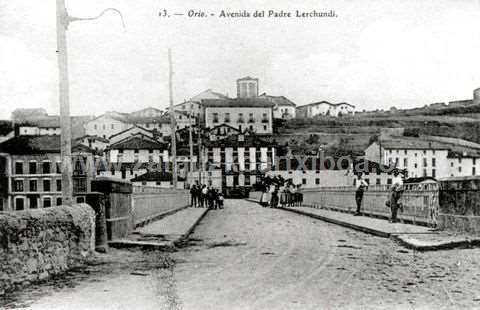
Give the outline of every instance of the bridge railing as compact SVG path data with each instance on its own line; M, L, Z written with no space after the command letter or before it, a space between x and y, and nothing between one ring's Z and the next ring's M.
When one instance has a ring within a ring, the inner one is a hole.
M132 215L134 226L137 226L154 219L163 214L169 211L188 206L190 202L189 194L189 190L169 189L156 187L134 186L132 197Z
M413 184L407 184L403 186L404 191L399 202L403 205L403 210L399 212L398 217L414 224L420 224L435 227L437 224L437 220L439 205L439 185L436 183L417 183ZM351 212L355 212L356 208L355 193L355 187L325 187L314 189L306 189L303 191L304 197L304 205L317 208L325 208L340 211ZM364 193L362 204L362 212L369 215L383 217L390 217L390 209L386 204L391 191L389 185L371 185Z

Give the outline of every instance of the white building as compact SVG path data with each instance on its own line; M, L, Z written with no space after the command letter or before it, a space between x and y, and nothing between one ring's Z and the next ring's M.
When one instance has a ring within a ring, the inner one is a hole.
M130 113L130 114L114 112L108 112L84 124L86 135L96 135L104 138L108 138L132 127L135 125L151 130L155 128L163 135L171 135L170 119L158 110L153 108L148 108L139 111Z
M296 104L287 98L283 96L272 96L264 93L259 96L259 98L268 100L274 104L273 109L273 117L276 119L290 119L295 118L296 112Z
M184 112L187 114L192 113L195 117L199 117L202 111L201 104L200 104L202 100L211 99L231 99L226 95L212 90L212 89L208 89L181 103L174 105L174 110L180 112Z
M449 177L466 176L477 175L480 168L479 164L480 152L480 144L460 139L431 136L421 136L419 137L397 137L383 138L369 145L365 152L365 158L377 162L387 165L390 164L402 169L407 169L409 177L432 177L438 179Z
M227 124L237 129L241 132L248 130L257 134L266 134L268 135L273 133L273 104L267 100L256 98L236 98L238 99L220 100L203 100L202 104L204 111L204 125L208 128L212 128L222 124Z
M168 146L164 143L159 142L147 136L141 134L137 134L126 138L110 145L106 150L106 160L110 167L101 167L100 175L112 177L117 177L128 180L132 179L142 174L146 173L150 169L163 169L164 164L169 162Z
M346 115L350 115L354 114L355 106L345 102L339 103L331 103L327 101L319 101L321 102L312 103L302 106L297 107L296 113L297 117L310 118L320 115L337 117Z

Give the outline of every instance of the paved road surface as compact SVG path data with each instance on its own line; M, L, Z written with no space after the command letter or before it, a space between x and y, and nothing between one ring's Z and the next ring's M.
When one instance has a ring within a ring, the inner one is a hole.
M414 253L397 245L390 240L376 237L284 211L260 207L256 204L240 200L228 200L224 211L211 211L197 228L192 238L198 239L195 244L174 255L179 261L175 269L176 295L183 309L448 309L480 307L480 269L477 262L480 249L421 253Z
M241 200L227 200L225 210L211 210L196 229L190 244L170 256L177 262L174 266L161 260L171 261L161 253L121 250L108 253L109 262L92 265L82 272L73 272L64 280L53 280L39 287L29 288L2 305L30 306L34 309L271 309L465 309L480 308L480 249L415 253L398 246L390 240L376 237L286 211L263 208L254 203Z

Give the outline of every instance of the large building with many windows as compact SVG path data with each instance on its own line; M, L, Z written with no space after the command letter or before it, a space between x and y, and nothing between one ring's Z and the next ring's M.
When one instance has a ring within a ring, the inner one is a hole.
M0 205L0 210L20 210L40 208L62 205L62 197L61 167L60 146L60 136L17 136L0 144L0 156L3 167L2 186L7 186L2 191L2 197ZM95 173L86 169L86 162L93 159L94 151L83 145L75 145L72 149L73 187L73 194L77 202L85 202L85 196L90 190L90 180L95 177Z
M434 136L422 136L418 137L386 137L372 143L368 147L365 151L365 158L369 160L396 167L407 170L409 177L432 177L438 179L452 177L477 175L480 168L480 144L460 139Z

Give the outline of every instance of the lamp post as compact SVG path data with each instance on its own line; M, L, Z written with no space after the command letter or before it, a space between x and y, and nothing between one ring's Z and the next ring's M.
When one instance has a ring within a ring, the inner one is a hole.
M56 18L57 54L59 78L59 92L60 114L61 138L61 142L60 146L61 150L62 170L62 188L63 204L71 206L73 198L72 177L71 144L71 124L70 113L69 90L68 60L67 45L67 30L70 23L75 21L90 20L95 20L99 18L109 11L113 11L119 14L121 18L124 29L125 27L121 12L113 8L108 8L101 12L98 16L89 18L81 18L69 16L65 4L65 0L56 0Z

